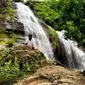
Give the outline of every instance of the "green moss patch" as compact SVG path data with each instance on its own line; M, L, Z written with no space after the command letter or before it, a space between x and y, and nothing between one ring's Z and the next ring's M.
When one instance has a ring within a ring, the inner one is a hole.
M58 36L55 30L53 29L49 26L42 22L41 21L41 25L45 28L44 30L46 31L47 35L48 36L50 41L52 45L55 56L58 56L60 53L60 46Z

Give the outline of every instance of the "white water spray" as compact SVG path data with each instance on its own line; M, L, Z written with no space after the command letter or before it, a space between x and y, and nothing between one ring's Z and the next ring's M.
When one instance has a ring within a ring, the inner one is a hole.
M68 64L69 68L77 69L82 70L84 70L85 68L85 54L82 50L78 48L77 43L73 41L68 39L69 40L66 40L64 35L65 31L64 30L60 32L58 30L57 32L59 37L60 43L61 41L62 46L65 50L66 54L65 54L68 61Z

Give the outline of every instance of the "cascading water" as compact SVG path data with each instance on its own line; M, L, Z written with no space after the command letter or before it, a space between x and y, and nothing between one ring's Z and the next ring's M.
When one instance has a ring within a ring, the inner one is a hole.
M77 47L77 43L73 41L68 39L69 40L66 40L64 35L65 31L64 30L62 31L61 32L57 31L59 37L60 43L61 41L62 48L66 49L65 50L65 54L66 52L65 56L66 56L69 68L83 70L85 70L85 54L82 50Z
M29 46L33 46L32 45L36 48L38 48L41 52L45 54L46 58L49 59L54 60L53 56L54 56L52 47L47 36L46 35L45 30L44 32L43 28L38 21L38 20L34 15L30 8L29 8L22 3L15 3L17 8L16 10L18 19L19 23L20 22L24 25L25 37L25 44L26 42ZM33 35L32 36L32 40L30 42L29 40L29 36L28 38L29 34Z

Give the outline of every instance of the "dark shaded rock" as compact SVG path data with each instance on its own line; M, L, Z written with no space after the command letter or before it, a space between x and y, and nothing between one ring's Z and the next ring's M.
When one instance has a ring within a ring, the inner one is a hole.
M16 19L14 22L15 24L15 29L13 30L17 31L25 33L24 32L24 28L23 24Z
M4 0L0 0L0 7L3 7L4 2L3 4Z
M17 18L16 20L15 18L14 23L10 20L5 21L4 25L6 29L7 30L11 30L15 32L20 32L24 33L24 27L22 23L20 22L18 22Z
M58 64L65 67L69 67L67 58L66 57L66 51L62 43L62 42L59 41L60 49L60 53L57 58L58 62L59 60ZM56 49L56 51L57 51L57 50Z
M80 72L81 74L85 76L85 70L82 71L84 72Z

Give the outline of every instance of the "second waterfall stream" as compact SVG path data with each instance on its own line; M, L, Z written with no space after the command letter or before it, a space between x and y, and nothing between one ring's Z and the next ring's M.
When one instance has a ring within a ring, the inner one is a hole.
M59 32L58 30L57 32L59 37L60 43L61 43L62 50L64 51L64 56L62 57L64 59L62 63L65 63L67 67L71 68L71 69L85 70L85 54L83 50L80 49L80 48L78 48L78 46L77 46L78 44L75 42L76 41L70 40L69 39L67 40L65 38L64 34L65 34L65 31L63 30ZM61 52L62 53L62 52ZM66 60L66 61L65 60ZM65 61L65 62L64 62Z

